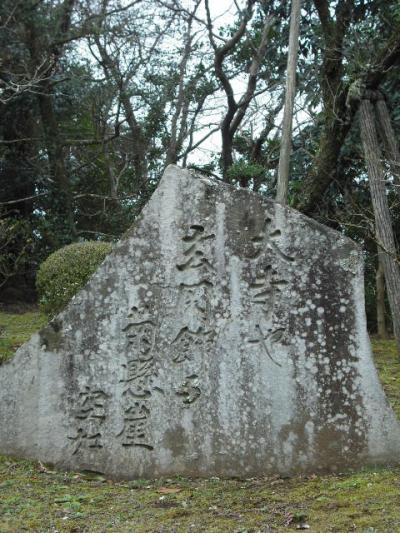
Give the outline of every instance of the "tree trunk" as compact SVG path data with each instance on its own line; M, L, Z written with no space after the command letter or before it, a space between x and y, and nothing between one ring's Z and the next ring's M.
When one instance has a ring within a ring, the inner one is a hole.
M185 81L187 71L187 67L192 51L192 45L193 41L192 28L193 19L201 0L197 0L194 7L194 11L190 14L187 27L183 54L179 66L179 80L176 101L176 107L171 120L171 134L167 150L165 166L177 163L185 132L187 129L187 118L189 102L188 101L189 96ZM177 127L180 118L180 128Z
M400 155L397 141L391 122L390 114L389 114L385 100L382 98L377 100L376 107L378 117L381 128L381 133L384 144L387 157L392 173L396 180L400 180Z
M331 183L335 180L340 153L345 139L350 127L348 124L340 123L340 119L335 117L327 120L323 127L320 138L319 145L310 173L306 176L300 198L296 205L296 209L309 216L317 212L323 198Z
M224 182L229 182L230 178L228 173L230 168L233 164L233 137L229 131L229 127L224 127L224 120L221 130L222 143L221 154L221 158L222 174Z
M297 56L299 40L301 0L292 0L290 25L289 44L287 67L287 75L282 136L281 142L278 175L276 201L284 205L288 204L287 203L289 174L292 145L292 133L293 111L296 86L296 76Z
M98 36L95 36L94 39L102 60L101 65L104 71L106 77L111 77L116 85L120 90L119 98L125 112L125 116L131 133L131 150L136 179L140 182L146 181L148 176L147 156L148 144L143 131L142 127L136 118L129 94L126 89L124 81L116 63L110 55Z
M35 183L36 175L35 160L37 156L37 148L34 138L38 136L35 117L29 97L22 97L16 104L3 107L0 116L3 132L3 141L11 141L7 149L2 156L0 167L0 202L6 202L35 196ZM20 217L29 220L34 212L34 202L33 198L13 205L11 210L6 214L16 218Z
M374 108L369 100L361 100L360 107L360 116L361 136L369 179L370 191L375 220L375 229L378 245L382 251L382 259L387 288L388 296L392 317L394 334L397 342L398 353L400 354L400 269L396 257L396 249L384 178L384 170L381 161L381 154L375 124Z
M376 300L377 322L377 331L379 338L383 339L387 339L386 317L385 302L385 283L384 274L383 259L380 252L378 255L378 267L376 273Z
M51 177L55 184L52 201L52 206L65 227L65 232L68 240L75 240L76 234L71 183L68 174L65 162L65 155L54 103L54 94L53 73L61 57L62 47L54 44L50 44L45 40L41 39L40 28L35 26L35 19L25 24L27 46L30 54L33 71L40 69L43 61L43 55L51 53L49 63L43 71L44 79L40 82L37 97L40 113L41 122L43 129ZM70 24L72 9L76 0L65 0L62 6L61 18L58 36L60 39L66 36ZM49 46L51 50L44 48Z
M137 122L130 99L130 98L123 88L120 95L120 99L125 111L126 119L130 129L132 137L132 143L131 145L133 157L133 162L135 170L135 175L139 182L143 182L147 180L148 175L147 160L147 143L141 125Z
M39 106L48 157L50 172L52 178L56 186L56 193L54 197L55 208L57 212L66 225L66 230L69 234L69 240L75 240L76 236L76 230L74 218L72 194L71 186L65 163L65 155L63 146L60 138L59 129L53 103L53 95L50 88L46 84L42 84L41 91L38 95Z

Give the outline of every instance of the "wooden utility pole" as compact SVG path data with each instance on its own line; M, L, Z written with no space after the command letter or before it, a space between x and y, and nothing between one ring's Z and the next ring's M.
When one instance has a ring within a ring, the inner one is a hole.
M381 255L386 282L387 291L392 317L394 334L397 342L398 353L400 354L400 269L396 257L396 248L386 191L384 169L381 162L382 156L378 141L375 120L374 106L369 99L362 99L360 103L360 120L361 136L369 179L369 185L375 220L375 230L378 246L381 250Z
M384 145L386 158L388 161L394 180L398 183L400 179L400 155L397 140L392 125L390 116L385 99L383 94L378 93L378 97L375 104L376 111L380 128L380 135ZM382 251L378 256L378 267L376 275L377 307L377 322L378 336L383 339L387 339L387 330L385 314L385 280L382 256Z
M284 112L278 172L276 201L284 205L287 205L289 175L290 167L290 160L292 148L292 133L293 111L296 88L296 76L297 56L299 41L301 0L292 0L291 11L288 57L287 64L287 73Z

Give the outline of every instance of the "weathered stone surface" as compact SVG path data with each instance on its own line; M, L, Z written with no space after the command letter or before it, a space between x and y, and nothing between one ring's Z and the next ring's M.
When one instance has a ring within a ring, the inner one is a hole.
M399 460L400 456L400 427L382 392L373 363L365 320L361 250L351 241L288 208L284 208L253 193L231 187L171 166L139 219L65 311L20 349L13 360L0 368L0 453L37 458L64 468L96 470L117 478L150 477L175 474L194 475L250 476L273 472L312 471Z

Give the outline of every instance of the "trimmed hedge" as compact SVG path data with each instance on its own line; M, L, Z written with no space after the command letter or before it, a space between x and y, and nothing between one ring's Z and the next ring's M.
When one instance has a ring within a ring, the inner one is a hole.
M63 309L71 299L85 284L100 264L111 251L112 247L111 243L90 241L81 243L72 244L64 247L51 254L41 265L37 274L36 285L39 297L39 304L41 311L52 317Z

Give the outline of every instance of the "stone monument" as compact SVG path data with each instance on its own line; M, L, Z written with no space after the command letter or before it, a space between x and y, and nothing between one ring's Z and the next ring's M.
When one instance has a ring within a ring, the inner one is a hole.
M362 253L354 242L287 207L283 207L256 194L170 166L142 214L67 308L19 349L12 360L0 367L0 453L48 461L62 469L93 470L115 478L147 478L178 474L186 476L240 476L342 469L359 465L392 462L400 460L400 427L386 400L373 363L364 310Z

